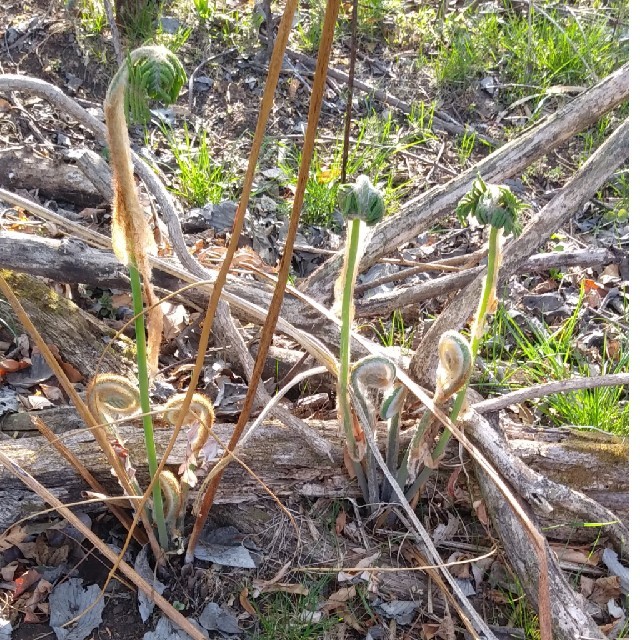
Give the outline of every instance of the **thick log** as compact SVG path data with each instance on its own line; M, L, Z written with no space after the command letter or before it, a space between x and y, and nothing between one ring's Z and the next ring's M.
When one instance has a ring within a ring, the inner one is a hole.
M276 423L258 428L242 458L276 495L283 499L290 496L329 497L359 497L357 483L349 480L341 462L331 462L327 457L316 454L300 436ZM532 469L553 474L573 488L598 497L604 507L610 508L625 522L628 515L628 460L620 454L615 465L611 464L612 449L605 446L583 446L579 453L572 434L537 432L533 441L531 431L525 429L519 433L513 432L510 443L517 455L522 455ZM16 440L2 440L3 451L30 472L64 501L77 499L85 485L42 437L36 435ZM74 429L63 437L65 442L103 483L117 493L117 488L104 459L90 433L81 430L83 425L73 408L62 407L46 412L46 422L56 432ZM267 499L264 489L237 464L232 464L225 473L218 498L221 503L249 503ZM0 469L0 527L7 526L40 503L35 495L27 497L19 482ZM121 428L142 483L146 477L142 430L136 427ZM341 437L335 421L309 421L309 426L330 443L334 461L342 461ZM0 433L24 432L26 425L25 413L6 416L0 423ZM185 449L185 439L182 434L168 462L179 465ZM223 443L229 439L233 425L219 423L214 430ZM161 452L170 435L169 430L157 430L158 446ZM549 522L558 524L566 521L551 515ZM611 448L625 446L612 439ZM451 455L457 455L457 445L451 445ZM403 434L403 444L407 443L409 434ZM583 530L594 535L595 530ZM386 440L382 434L379 442Z
M397 214L386 219L375 228L360 264L360 270L364 271L382 258L413 239L451 211L470 187L474 179L480 174L485 181L497 183L518 174L535 161L595 122L602 116L628 98L629 90L629 66L625 65L552 115L509 143L501 147L479 163L448 182L428 190L405 204ZM342 264L342 251L323 264L301 284L301 289L329 307L333 296L333 287Z
M27 149L13 150L0 150L0 185L12 190L21 189L33 190L38 188L40 195L54 200L73 203L84 207L95 206L103 199L81 170L72 164L66 163L60 160L36 154Z
M96 364L105 351L106 344L104 338L110 338L116 333L81 309L71 301L59 295L44 283L32 276L2 270L2 274L14 291L28 315L47 343L56 346L63 361L72 365L85 377L95 375ZM122 335L114 344L117 353L111 349L104 353L101 367L102 371L126 374L130 369L135 353L132 341ZM82 270L81 263L75 266Z

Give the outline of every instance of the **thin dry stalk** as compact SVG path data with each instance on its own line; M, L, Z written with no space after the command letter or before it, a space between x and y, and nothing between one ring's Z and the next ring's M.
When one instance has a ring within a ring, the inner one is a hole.
M247 392L242 411L228 445L228 450L232 451L237 444L248 421L266 360L286 289L295 240L302 209L304 195L309 173L315 141L315 136L318 125L334 32L340 5L340 0L328 0L325 13L317 63L310 103L307 126L287 237L280 264L278 278L270 306L263 327L253 372ZM186 554L185 562L191 561L194 548L211 507L222 476L218 475L209 485L203 497ZM284 55L285 42L280 42L281 33L279 30L274 55Z
M69 509L35 479L0 450L0 462L14 475L46 502L56 509L60 515L66 519L70 524L80 532L114 565L119 564L119 570L141 591L154 602L169 619L195 640L205 640L205 636L190 622L181 614L132 568L124 562L120 562L118 556Z
M70 464L95 492L99 493L106 496L107 492L103 486L90 472L74 453L64 444L41 418L37 417L32 417L32 421L43 436L47 439L66 461ZM107 503L107 505L125 527L128 531L132 526L132 518L119 506ZM135 528L134 535L136 541L142 545L146 544L147 539L143 532Z

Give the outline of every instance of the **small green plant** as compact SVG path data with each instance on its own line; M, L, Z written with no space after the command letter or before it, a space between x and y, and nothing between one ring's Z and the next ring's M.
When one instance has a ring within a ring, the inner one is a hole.
M475 148L476 136L476 132L468 132L466 130L459 142L458 147L458 155L459 163L463 166L465 166L469 160Z
M386 347L398 346L404 349L410 349L413 339L414 329L408 332L401 310L394 310L390 321L385 323L383 320L378 320L378 325L369 325L382 345Z
M370 464L367 470L370 477L366 476L361 461L367 449L363 434L356 429L349 397L349 388L352 383L356 394L360 390L358 376L353 380L354 372L351 367L350 349L351 331L353 319L353 293L360 255L360 233L362 220L370 227L381 220L384 214L384 202L381 192L374 187L366 176L359 176L354 185L342 185L339 193L341 209L347 221L347 233L345 257L341 278L336 282L335 295L336 299L341 301L340 316L341 320L340 363L337 392L338 410L346 438L346 450L352 462L362 492L369 500L371 504L377 503L378 488L375 479L375 465Z
M211 159L206 131L202 130L196 140L192 139L185 124L184 131L184 142L179 142L174 132L165 132L178 169L177 174L178 186L173 190L191 205L201 207L209 202L215 204L219 203L228 191L230 186L229 176L222 166L213 163Z
M215 6L212 8L209 0L193 0L194 7L200 20L204 22L208 20L211 16Z
M100 35L107 26L108 23L103 4L98 0L81 0L79 7L79 18L83 31L91 35Z
M339 622L339 618L335 616L327 616L318 612L321 600L327 589L329 577L321 580L303 585L308 592L304 595L296 595L279 592L263 595L252 601L257 614L259 627L254 633L253 638L263 640L323 640Z
M161 11L162 3L157 0L136 0L135 2L123 3L123 15L117 17L123 26L124 35L132 42L138 44L144 43L150 40L156 32L157 26L157 21Z
M488 348L487 361L502 384L517 388L566 378L578 375L587 376L592 375L592 363L574 347L583 298L583 291L572 314L554 331L542 323L532 322L528 332L500 305L487 340ZM550 396L540 401L537 406L554 425L586 425L627 436L629 428L629 407L626 389L622 387L604 387ZM619 353L614 363L607 355L607 340L602 347L600 374L627 372L629 364L629 350L627 341L620 341Z

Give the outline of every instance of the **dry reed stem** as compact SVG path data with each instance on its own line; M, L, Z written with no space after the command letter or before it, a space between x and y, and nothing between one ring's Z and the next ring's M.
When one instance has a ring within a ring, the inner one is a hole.
M4 278L0 274L0 291L4 294L17 316L19 321L34 341L51 369L72 401L82 419L90 427L91 431L117 476L126 493L136 495L131 482L120 461L114 451L104 430L93 417L87 406L73 386L35 326L30 319L13 291ZM163 555L147 517L144 513L142 520L152 549L156 558L162 561ZM133 535L133 527L129 531L129 536ZM133 526L138 521L134 519Z
M309 173L315 141L315 136L318 125L334 32L340 5L340 0L328 0L325 12L316 69L310 102L308 119L294 199L291 212L287 237L279 267L279 273L272 299L262 331L254 368L241 413L228 445L228 450L232 451L237 444L248 421L273 336L286 289L297 230L301 214L304 195ZM213 503L222 475L218 475L208 486L198 513L185 559L187 563L191 558L190 552L194 547ZM273 55L284 55L284 42L280 41L280 30Z

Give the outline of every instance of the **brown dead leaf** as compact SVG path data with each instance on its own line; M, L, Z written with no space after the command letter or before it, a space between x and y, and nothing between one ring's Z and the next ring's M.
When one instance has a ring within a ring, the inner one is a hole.
M447 485L447 493L452 499L456 499L456 484L462 470L461 465L452 472L449 478Z
M583 564L596 567L599 562L599 555L595 554L588 550L586 551L580 548L568 547L564 545L559 545L551 544L550 547L555 553L559 561L571 562L578 564Z
M248 598L248 588L246 587L242 589L239 595L239 600L240 604L247 613L253 617L257 617L257 612L250 602Z
M591 594L593 592L595 580L586 576L582 575L580 577L580 593L587 599Z
M343 619L346 624L361 634L365 634L365 629L360 623L354 614L349 611L346 611L341 614L341 618Z
M309 588L299 583L276 583L274 584L268 585L262 588L262 593L275 593L280 592L298 595L309 595Z
M180 304L174 304L170 302L163 302L160 306L164 314L163 319L163 331L166 340L170 340L178 336L183 329L187 326L189 315L184 306Z
M60 388L56 386L43 383L39 385L43 393L46 398L50 401L54 403L59 402L63 402L64 398L63 394Z
M539 294L552 292L558 290L558 282L550 278L543 281L538 284L532 289L531 293L535 294Z
M471 578L471 564L468 563L450 566L449 570L451 574L460 579L467 580ZM467 553L457 551L452 553L446 561L450 563L463 561L472 558Z
M18 361L13 359L2 359L0 362L0 375L4 375L8 373L12 373L30 367L31 363L25 360Z
M40 580L33 592L27 600L24 606L25 614L24 623L41 623L45 621L49 614L49 608L48 603L43 602L48 598L52 588L52 584L45 580Z
M131 307L133 306L132 295L128 292L125 292L117 294L113 294L111 300L112 307L115 309L122 306Z
M20 564L16 561L13 561L1 569L0 570L0 574L3 580L11 583L14 579L14 575Z
M456 636L455 632L455 628L453 620L450 614L446 612L443 618L439 628L437 636L443 640L455 640Z
M421 640L431 640L436 637L440 627L440 625L435 623L423 623L421 626L421 634L420 636Z
M32 586L41 579L41 574L36 569L32 568L14 580L15 587L16 587L13 595L14 601L18 598Z
M77 383L82 381L83 377L81 373L72 365L70 363L62 362L61 366L63 370L69 379L73 383Z
M338 590L330 595L321 609L325 612L329 612L342 606L357 595L356 587L354 586L339 588Z
M473 503L473 507L479 520L485 527L489 527L489 520L484 502L481 500L477 500Z
M589 599L591 601L601 605L606 604L610 599L619 597L621 593L620 586L620 580L619 576L607 576L596 579L594 583L594 587Z
M603 271L600 275L599 279L602 284L607 285L614 284L620 282L621 278L618 265L613 263L604 267Z
M341 535L344 530L346 523L347 519L347 515L345 511L341 510L336 519L335 526L336 534Z

